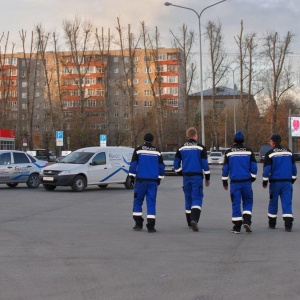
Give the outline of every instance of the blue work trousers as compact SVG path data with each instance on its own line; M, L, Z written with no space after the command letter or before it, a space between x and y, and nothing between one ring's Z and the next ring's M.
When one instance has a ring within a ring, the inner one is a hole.
M136 213L142 213L142 207L145 196L146 197L147 211L147 216L150 216L155 218L156 214L156 199L158 183L153 181L138 181L137 179L134 190L134 195L133 212Z
M199 208L201 210L202 209L203 193L203 177L201 176L184 176L183 179L183 189L185 197L185 209L186 211L190 211L193 207Z
M242 220L242 216L244 213L252 215L253 202L253 198L252 183L250 180L249 182L237 183L231 183L230 186L230 190L232 205L232 219L233 221L237 221ZM241 209L241 205L243 210L243 212Z
M285 215L292 215L292 200L293 186L291 182L270 182L269 188L270 198L268 209L268 212L270 215L277 216L278 210L278 200L279 196L280 196L282 208L282 214Z

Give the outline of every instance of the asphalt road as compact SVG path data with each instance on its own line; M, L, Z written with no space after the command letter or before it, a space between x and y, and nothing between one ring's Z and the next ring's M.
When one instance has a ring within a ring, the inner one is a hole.
M121 185L110 185L107 189L89 188L81 193L73 193L70 188L59 188L52 192L45 191L42 187L32 191L24 185L13 189L0 185L0 300L85 300L92 299L115 300L190 300L241 299L245 300L268 299L300 299L300 205L299 201L300 179L294 185L294 227L291 233L285 232L280 210L277 230L268 229L267 218L268 192L261 187L261 164L259 179L253 184L254 192L253 233L243 232L239 235L232 234L231 211L229 192L223 190L221 182L221 166L211 166L212 177L211 186L204 190L205 195L202 215L199 224L200 232L194 232L186 227L181 177L175 176L166 177L159 188L157 200L157 233L150 234L145 230L138 232L133 231L132 208L133 190L127 190Z

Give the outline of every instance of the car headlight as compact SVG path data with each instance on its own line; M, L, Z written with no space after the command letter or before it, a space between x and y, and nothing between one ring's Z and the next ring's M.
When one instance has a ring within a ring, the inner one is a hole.
M69 170L65 171L63 171L58 174L58 176L63 175L70 175L71 173L71 171Z

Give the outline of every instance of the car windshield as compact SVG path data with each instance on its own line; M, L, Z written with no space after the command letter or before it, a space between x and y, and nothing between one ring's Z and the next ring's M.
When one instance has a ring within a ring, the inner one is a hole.
M62 160L59 162L62 163L81 164L83 164L87 163L90 158L94 155L94 153L88 152L73 152L67 156Z
M222 153L220 152L214 152L210 153L210 156L217 156L221 157L222 155Z
M172 160L173 161L175 157L175 153L162 153L162 156L164 161L167 160Z

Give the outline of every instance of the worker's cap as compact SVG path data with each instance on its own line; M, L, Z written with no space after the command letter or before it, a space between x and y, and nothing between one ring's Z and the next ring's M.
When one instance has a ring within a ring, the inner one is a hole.
M235 135L234 138L234 142L239 143L244 143L244 137L241 131L239 130L238 130Z
M270 140L274 141L272 142L277 142L277 143L281 142L281 136L276 134L273 134L270 138Z
M147 142L153 142L154 138L154 136L150 133L148 133L144 135L144 141Z

